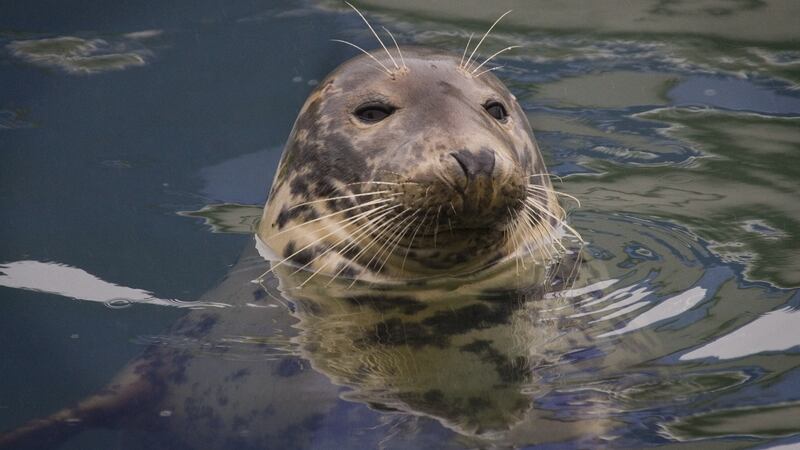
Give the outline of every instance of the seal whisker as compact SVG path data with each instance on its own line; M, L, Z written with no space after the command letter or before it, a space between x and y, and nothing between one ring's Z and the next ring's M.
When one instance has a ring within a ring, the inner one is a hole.
M362 218L366 218L367 222L361 225L354 231L348 234L343 238L331 245L322 253L316 256L310 261L296 270L293 274L295 274L302 270L324 256L340 244L371 225L377 220L391 213L391 209L387 206L375 207L366 215L352 217L334 224L330 224L323 228L326 228L332 225L340 224L344 222L344 226L340 227L338 231L342 230L346 226L351 224ZM382 212L379 216L371 218L368 216L377 212Z
M529 241L526 241L525 244L531 257L532 263L536 263L534 256L537 250L544 261L553 259L553 255L545 244L546 240L544 234L544 230L534 225L532 217L528 214L523 213L521 216L521 222L526 228L536 245L532 248Z
M360 256L370 248L377 242L381 240L383 236L392 226L396 224L396 220L404 215L409 209L405 209L393 217L389 217L382 221L376 221L372 224L374 229L369 230L358 238L357 242L360 244L363 239L372 237L371 238L370 242L355 255L351 260L357 263Z
M536 213L542 212L546 214L550 217L557 221L560 225L564 227L574 235L579 241L583 242L581 235L573 228L567 224L564 220L556 216L551 212L547 210L543 204L527 197L526 202L530 202L535 203L531 206L535 206L537 208L536 210L530 209L533 211L538 212ZM530 203L525 206L530 207Z
M510 207L505 207L511 219L504 229L504 240L511 241L511 243L516 250L519 246L516 235L518 230L518 214L511 211ZM519 271L520 259L517 252L512 253L514 259L516 275L519 276ZM523 264L523 269L525 268Z
M521 46L508 46L496 52L486 59L479 65L474 69L470 72L473 74L482 67L490 61L495 57L500 54L515 48L519 48Z
M419 230L424 223L427 219L427 212L426 214L417 226L412 235L408 246L407 246L405 254L401 266L401 270L404 270L406 261L409 253L413 245L414 240Z
M469 64L476 52L478 50L482 43L492 30L497 24L501 20L507 15L513 11L509 10L500 16L491 26L486 32L473 50L464 67L466 68L469 67Z
M551 193L565 197L566 197L576 202L576 203L579 208L581 207L581 203L579 199L572 195L557 191L551 188L546 188L539 186L528 185L525 189L546 193Z
M382 181L367 181L365 182L354 182L345 184L345 186L364 184L377 184L390 185L399 186L405 184L419 184L419 183L411 181L405 181L401 183Z
M369 227L373 225L375 221L379 220L390 212L387 212L375 218L370 219L367 223L362 225L353 232L347 235L328 248L325 252L317 256L301 268L297 269L293 274L295 274L304 269L304 268L327 255L342 243L349 239L353 239L354 236L358 235L360 236L364 233L369 233ZM324 262L319 268L302 282L298 287L302 287L327 266L328 262ZM342 254L346 249L342 249ZM352 245L352 241L349 245L348 246Z
M542 244L542 240L540 236L530 224L527 215L521 213L519 220L520 225L528 236L522 243L523 246L531 260L531 264L535 265L537 264L536 257L537 250L543 261L548 259L541 248ZM524 263L525 257L521 258L521 259L524 270L526 267Z
M434 248L438 247L437 246L437 240L439 225L439 215L441 211L441 206L440 204L437 210L436 215L434 219L434 226L435 224L434 233Z
M464 59L466 55L466 53L468 49L472 39L475 33L471 33L469 37L466 45L463 52L459 66L461 68L463 68L464 63Z
M373 237L372 241L361 250L352 260L357 262L359 257L378 242L382 236L386 234L391 227L390 225L382 230L379 234ZM398 214L395 218L388 220L383 226L388 224L389 225L393 224L395 220L405 214L410 209L407 209L402 212ZM362 265L365 269L369 269L369 267L376 255L374 255L366 264ZM352 287L361 277L357 276L348 287L348 289Z
M416 211L412 214L407 216L387 230L388 235L381 240L381 243L377 250L366 266L369 269L372 264L373 260L380 261L380 255L390 248L393 242L399 237L397 233L406 221L414 217L418 211ZM410 207L404 211L405 212L410 211ZM380 268L376 271L380 273Z
M365 237L369 236L370 232L374 232L376 228L379 229L388 223L391 223L391 218L381 221L382 217L372 220L356 233L350 236L351 242L344 246L339 252L341 254L345 254L362 241ZM344 264L325 285L328 286L335 281L338 276L348 267ZM356 259L360 256L361 252L360 252L354 257L350 259L357 263ZM373 227L372 231L369 227Z
M523 200L522 202L523 208L521 212L525 218L531 234L542 238L540 239L536 238L540 245L548 241L557 241L557 237L554 233L554 230L548 221L542 220L542 215L539 211L540 207L536 206L535 208Z
M284 230L275 233L266 239L271 239L280 235L294 230L300 227L326 219L331 217L337 215L356 209L368 206L385 203L392 201L392 199L376 199L363 204L361 204L338 211L304 222Z
M331 41L336 42L343 43L351 46L359 50L368 56L382 67L385 72L391 77L394 76L390 69L388 68L376 58L371 54L362 48L357 45L347 41L338 39L331 39Z
M391 32L385 27L382 26L383 30L387 32L394 43L399 55L404 69L408 70L408 68L405 63L405 61L403 57L402 52L395 38Z
M546 173L533 174L528 176L528 178L537 177L547 177L554 178L560 182L563 182L563 178L557 175L548 173L544 172Z
M544 234L546 234L547 241L555 243L564 252L568 251L561 241L556 229L549 222L545 221L541 223L545 226L542 229L543 237L545 237ZM533 221L533 217L529 216L531 221Z
M339 231L339 227L337 229L324 235L324 236L318 238L296 251L279 262L271 267L265 274L271 271L282 265L301 252L310 248L318 243L323 240ZM356 216L352 217L347 220L354 220ZM388 207L387 211L392 209L395 207ZM365 212L361 214L366 214Z
M356 245L360 245L363 240L378 231L378 236L383 234L385 230L393 224L397 217L402 216L405 210L394 217L384 218L386 215L376 218L367 224L373 227L372 229L368 228L365 229L347 245L338 253L344 254ZM358 265L358 260L364 252L366 252L375 242L375 236L373 240L366 246L361 249L356 255L349 259ZM326 285L327 286L334 282L337 277L344 271L347 266L342 266L333 276Z
M506 67L501 65L502 66L498 66L494 67L484 70L479 73L475 75L476 78L488 72L501 69L501 68Z
M375 31L372 26L361 12L354 6L350 2L345 1L345 3L353 9L363 20L372 32L385 51L396 68L398 69L400 68L385 45L381 39ZM389 75L392 75L391 71Z
M412 214L413 220L406 225L402 230L394 242L393 246L387 253L381 265L378 269L379 274L382 271L385 265L394 253L401 241L410 228L416 222L418 218L414 216L420 211L418 210Z
M352 194L348 195L333 197L305 202L295 205L288 209L291 211L296 208L312 204L325 202L343 199L359 197L368 196L372 196L381 194L386 193L392 193L388 190L383 190L381 191L376 191L365 193ZM387 197L392 197L397 196L403 194L397 193L392 194Z

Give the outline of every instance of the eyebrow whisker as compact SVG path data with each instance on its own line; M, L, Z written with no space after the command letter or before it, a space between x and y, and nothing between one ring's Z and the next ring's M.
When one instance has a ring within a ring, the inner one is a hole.
M390 76L393 76L393 74L390 69L389 69L375 57L365 50L357 45L347 41L338 39L332 39L330 41L343 43L351 46L359 50L371 58L382 67L385 72Z
M372 32L385 51L396 68L398 69L400 68L395 60L381 39L375 31L372 26L361 12L354 6L350 2L345 1L345 3L353 9L363 20Z
M482 43L492 30L497 24L502 19L507 15L513 11L509 10L500 16L491 26L486 32L473 50L470 56L467 60L465 67L468 67L470 62Z

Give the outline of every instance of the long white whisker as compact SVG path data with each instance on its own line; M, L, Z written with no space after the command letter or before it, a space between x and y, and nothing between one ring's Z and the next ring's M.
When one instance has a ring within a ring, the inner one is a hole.
M394 43L400 57L403 68L408 69L406 65L403 57L402 52L395 38L391 32L385 27L382 26L383 30L387 32Z
M391 213L392 208L388 208L388 206L381 206L371 210L369 213L382 212L378 217L370 218L367 214L367 223L361 225L353 232L344 237L332 245L326 250L301 267L294 271L293 275L303 270L308 266L312 264L317 260L322 258L336 248L336 247L356 233L365 228L373 224L374 222ZM362 217L355 216L350 218L346 219L348 226Z
M507 206L507 210L511 218L511 220L504 230L505 236L506 241L510 240L513 248L518 250L519 246L516 235L518 226L517 222L518 220L518 213L512 213L511 209ZM519 276L519 271L520 259L518 255L519 251L514 251L514 258L516 275ZM524 259L523 262L523 270L524 268Z
M387 252L383 262L379 268L377 273L380 273L385 265L391 257L399 244L411 226L415 223L417 219L416 215L419 211L418 209L411 217L413 218L400 232L395 240L393 245Z
M390 211L386 211L377 217L371 219L365 224L358 228L352 233L346 236L334 244L327 250L316 258L315 259L321 258L329 253L342 243L349 239L352 239L357 234L366 233L370 230L368 228L391 212ZM302 282L299 287L303 286L319 273L327 266L328 262L325 262L313 273ZM294 273L298 272L314 262L314 259L301 268L297 269ZM341 252L345 251L343 248Z
M479 73L475 75L476 78L488 72L495 71L493 70L498 70L504 67L503 65L494 67L484 70Z
M368 181L364 182L353 182L345 184L345 186L357 185L366 184L379 184L397 186L408 183L415 184L419 184L419 183L408 181L401 183L392 182L380 181Z
M529 234L533 237L536 244L535 248L531 247L528 241L525 243L529 253L530 253L533 265L536 263L534 256L537 249L543 261L554 259L552 254L547 246L546 240L542 231L532 223L532 218L527 214L523 213L521 216L521 222L526 228Z
M548 177L557 179L559 182L563 182L563 178L557 175L548 173L538 173L540 174L536 174L528 175L529 178L536 177Z
M401 265L401 271L403 270L409 253L411 248L413 244L413 242L419 230L424 223L427 219L427 212L426 214L417 226L413 233L410 241L405 253L402 264Z
M492 30L497 24L502 19L511 12L511 9L498 18L486 32L473 50L465 65L465 68L468 67L471 60L477 50L478 50L482 43Z
M546 188L539 186L529 185L525 188L537 191L547 193L551 193L562 196L566 197L576 202L578 207L581 207L581 203L579 199L569 194L557 191L553 189Z
M308 225L345 212L364 207L373 205L386 203L392 201L392 199L377 199L365 203L350 207L325 215L299 224L289 228L285 230L280 231L268 237L267 240L272 239L280 235L296 229L300 227Z
M335 230L328 233L306 245L285 258L276 264L271 266L267 273L271 271L282 265L298 254L307 249L315 245L321 241L334 234L340 231L340 228L335 229ZM356 216L352 217L347 220L353 220ZM390 210L395 207L389 207Z
M379 230L385 226L392 223L392 218L389 218L384 221L380 220L384 217L382 215L381 218L377 218L366 225L374 227L371 229L367 228L363 228L354 233L351 237L352 241L342 248L339 252L343 255L356 245L360 244L362 240L372 232ZM348 267L344 264L334 275L325 286L328 286L336 280L341 273ZM349 259L357 264L357 258L361 255L361 251L355 256L356 257Z
M366 267L368 270L373 260L383 254L384 250L389 248L396 238L396 233L405 222L416 215L416 212L412 214L407 216L401 221L397 223L386 231L390 234L387 237L379 247L371 259L367 262ZM409 211L411 209L407 209L403 212ZM379 268L378 272L381 270Z
M464 62L464 58L466 57L466 53L468 49L472 39L475 33L471 33L469 37L466 45L463 52L459 66L460 67L462 67Z
M474 69L470 72L473 74L482 67L498 55L502 53L515 48L519 48L521 46L511 46L504 48L496 52L486 59L479 65Z
M438 247L437 246L437 240L439 225L439 215L441 210L441 206L440 204L437 210L436 215L434 219L434 226L435 224L434 233L434 248Z
M346 195L342 196L332 197L321 199L305 202L295 205L287 210L292 210L306 205L325 202L337 200L342 199L359 197L375 195L392 192L388 190L384 190L382 191L375 191L367 193L363 193ZM389 197L394 197L392 196L403 195L399 193L396 193L388 196Z
M385 72L390 76L394 76L390 69L388 68L376 58L368 52L362 48L357 45L347 41L338 39L332 39L330 41L343 43L351 46L359 50L368 56L382 67Z
M403 216L403 215L410 210L408 208L400 213L394 218L381 225L382 229L378 234L373 237L372 241L363 248L352 260L357 262L358 258L379 241L383 235L384 235L397 225L392 226L398 218ZM365 264L361 266L366 270L369 270L369 266L376 256L375 255ZM358 275L347 288L351 288L359 279Z
M399 69L399 67L389 51L371 25L362 13L354 6L350 2L345 1L345 3L353 9L363 20L372 32L385 51L396 68Z
M547 221L539 222L542 226L540 230L544 239L546 233L547 240L556 244L563 252L567 252L566 248L561 241L558 234L556 229ZM533 218L530 214L528 219L530 219L533 227Z
M579 241L583 242L581 235L573 228L566 223L563 219L556 216L546 209L545 205L541 204L541 203L527 197L526 202L532 202L534 206L539 209L534 211L539 212L543 212L551 217L555 220L561 225L568 229Z

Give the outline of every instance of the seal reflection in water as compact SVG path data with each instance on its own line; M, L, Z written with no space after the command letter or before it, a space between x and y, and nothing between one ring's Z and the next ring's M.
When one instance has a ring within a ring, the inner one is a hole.
M277 270L283 295L295 302L299 333L295 341L297 349L316 371L324 374L336 384L348 388L341 398L364 403L379 411L432 418L463 436L485 443L508 444L553 439L555 430L546 427L548 419L532 409L538 369L556 362L549 354L561 354L564 349L555 349L553 337L568 331L575 324L560 320L546 320L538 314L544 303L560 302L544 298L544 280L560 284L570 273L549 273L541 266L528 266L524 274L528 282L522 286L517 280L513 264L502 272L493 272L485 277L472 275L427 283L426 287L371 284L351 286L348 280L338 279L334 283L322 276L304 284L307 274L287 268ZM575 435L597 425L575 420L572 424L558 424L558 431L563 437Z
M425 48L403 48L367 53L343 64L321 83L304 105L288 141L257 232L260 251L272 262L269 271L247 253L221 284L203 298L232 305L219 311L192 311L127 367L102 391L69 408L0 437L0 447L53 445L89 426L125 426L158 431L158 448L279 448L311 446L310 431L336 405L340 385L348 388L343 397L394 414L431 417L464 436L508 442L541 442L540 434L556 437L531 408L537 365L549 364L545 356L548 337L570 326L564 321L540 321L533 305L556 279L566 280L556 263L565 252L560 240L567 225L524 112L504 85L481 63L473 59L481 40L460 57ZM266 307L269 297L250 283L255 277L272 293L294 302L293 317L288 310ZM585 431L587 426L579 422L558 425L562 437ZM256 343L258 352L236 352ZM308 360L316 371L300 370Z

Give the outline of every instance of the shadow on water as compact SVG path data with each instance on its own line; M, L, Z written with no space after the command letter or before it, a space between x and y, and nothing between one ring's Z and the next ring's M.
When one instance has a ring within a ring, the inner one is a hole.
M800 186L800 55L795 2L598 2L587 8L524 2L361 2L372 18L391 29L400 41L461 52L470 32L481 33L502 11L515 10L486 43L488 52L510 45L525 46L498 59L498 72L524 106L552 172L564 178L555 188L582 200L569 221L586 239L581 262L519 276L510 268L486 279L450 280L434 286L341 286L320 280L300 287L290 271L253 285L266 266L252 248L251 236L283 143L302 100L320 78L353 53L326 40L341 37L372 49L368 30L340 4L232 2L110 7L73 2L80 13L42 14L23 4L0 7L0 134L3 144L0 202L3 211L0 283L2 287L0 429L9 430L65 407L84 408L84 419L44 433L67 448L400 448L700 446L707 448L762 448L800 443L800 311L800 208L796 199Z

